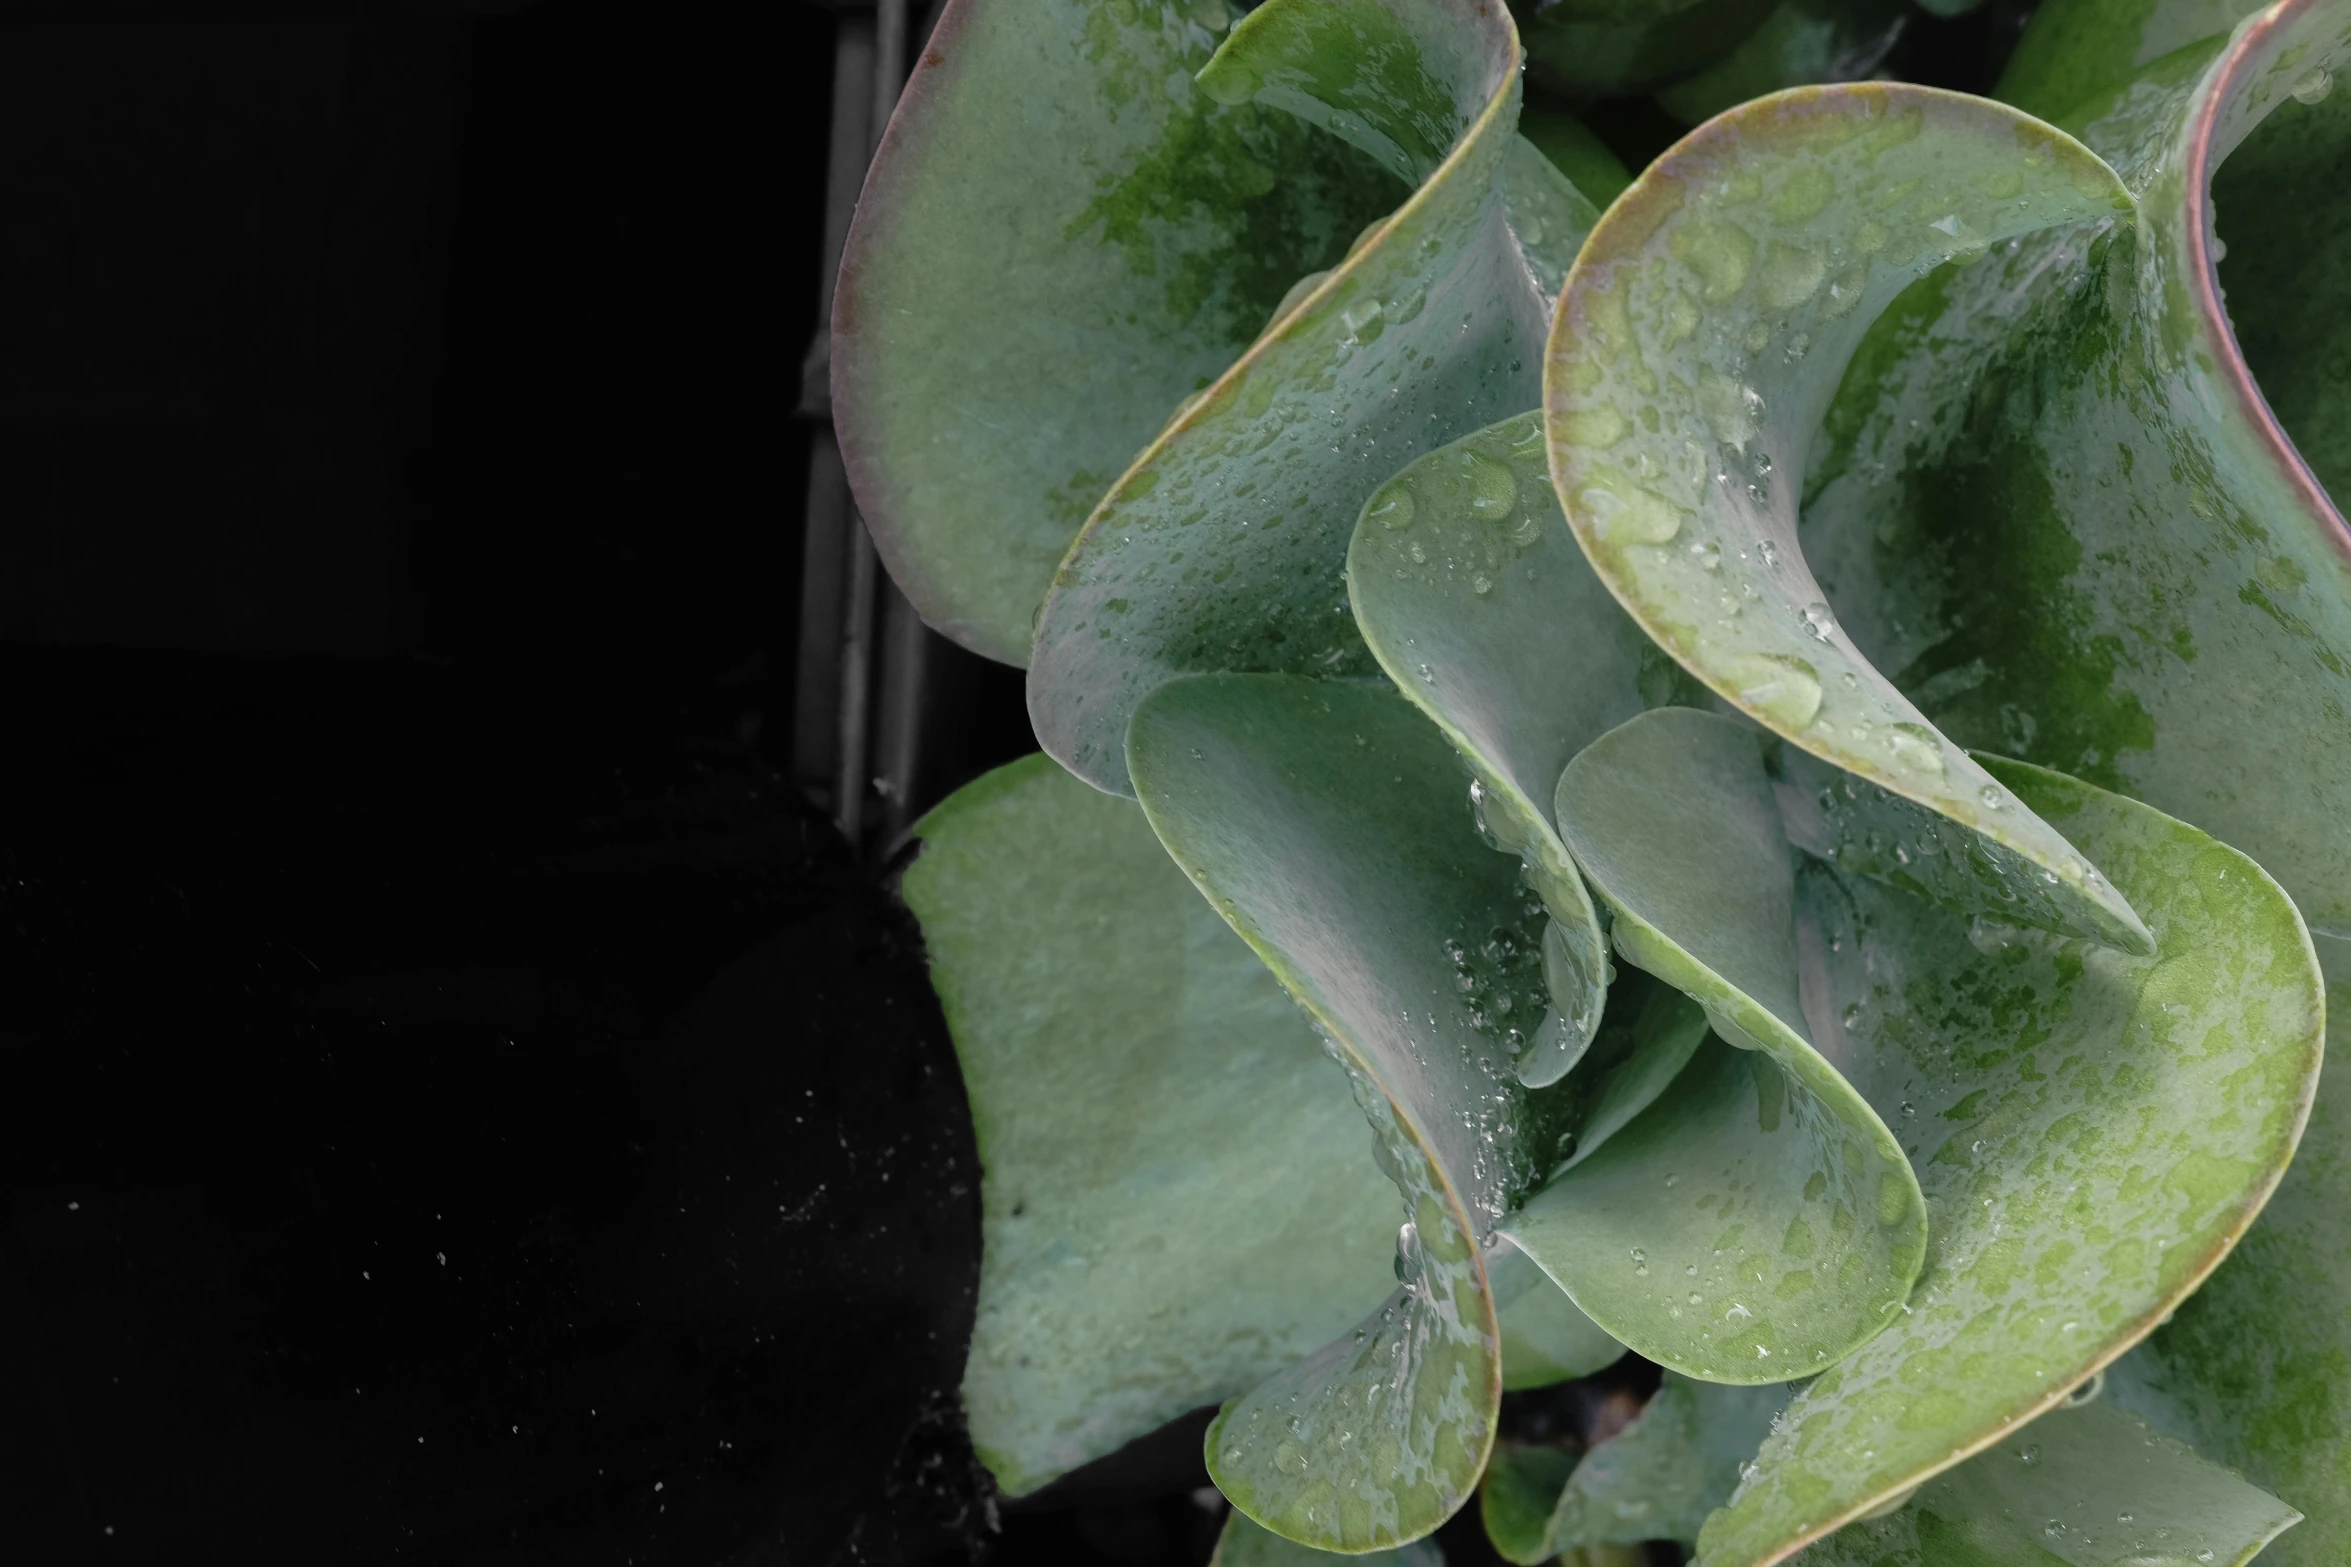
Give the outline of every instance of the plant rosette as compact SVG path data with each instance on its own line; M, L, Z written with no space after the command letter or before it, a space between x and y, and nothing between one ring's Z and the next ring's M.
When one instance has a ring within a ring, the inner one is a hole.
M2326 1306L2351 1286L2351 1100L2320 1082L2329 985L2351 966L2351 536L2333 498L2351 481L2351 96L2330 91L2351 46L2351 1L2050 0L2029 24L1994 100L1873 79L1907 20L1889 3L1556 4L1522 16L1473 0L950 0L883 142L846 248L834 319L835 408L853 483L884 560L933 626L1026 669L1040 754L981 777L924 817L903 878L965 1074L983 1167L983 1270L962 1399L975 1448L1007 1495L1025 1494L1207 1404L1206 1468L1232 1506L1218 1561L1440 1560L1431 1533L1468 1504L1513 1562L1681 1540L1706 1567L2351 1560L2351 1321ZM1520 1439L1502 1396L1590 1375L1632 1352L1663 1369L1648 1405L1596 1441ZM1576 118L1581 104L1644 94L1695 130L1630 174Z

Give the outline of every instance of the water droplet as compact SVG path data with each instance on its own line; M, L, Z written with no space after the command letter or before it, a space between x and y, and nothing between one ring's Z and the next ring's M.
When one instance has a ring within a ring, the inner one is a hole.
M1411 321L1420 314L1425 304L1425 289L1419 281L1415 280L1385 301L1385 317L1390 323L1400 324Z
M1304 1450L1294 1441L1285 1440L1277 1445L1274 1457L1275 1466L1284 1473L1294 1477L1301 1477L1307 1472L1308 1464Z
M1833 640L1837 627L1835 617L1824 601L1814 601L1804 606L1800 613L1800 617L1808 633L1817 640L1825 643Z
M1347 334L1345 341L1351 344L1370 344L1383 334L1386 325L1384 307L1380 300L1358 300L1341 311L1340 321Z
M2333 82L2331 72L2323 66L2315 68L2298 78L2289 89L2292 97L2305 105L2314 105L2322 101L2331 93Z
M2019 1455L2023 1464L2027 1466L2037 1465L2040 1461L2042 1450L2039 1444L2028 1444L2021 1451Z
M1723 660L1722 673L1731 681L1739 703L1793 729L1809 725L1820 710L1821 686L1812 665L1801 659L1779 654L1734 654Z
M1999 810L2004 807L2005 799L2004 793L1997 785L1987 784L1979 790L1979 799L1985 808L1991 810Z
M1507 464L1472 450L1464 450L1458 454L1459 471L1467 483L1467 501L1470 512L1480 520L1495 521L1507 517L1517 504L1518 488L1516 476Z
M1492 577L1482 571L1474 575L1472 579L1472 586L1474 593L1482 597L1491 593L1494 585Z
M1907 722L1897 722L1887 727L1886 741L1894 763L1906 772L1940 778L1945 772L1945 761L1941 745L1933 730L1924 725Z
M1365 516L1389 531L1400 531L1409 527L1414 519L1415 503L1410 485L1399 478L1382 488L1366 507Z
M1631 1248L1630 1255L1634 1265L1634 1272L1636 1276L1646 1277L1648 1273L1646 1254L1642 1248Z
M1399 1229L1394 1260L1394 1273L1399 1282L1412 1285L1422 1274L1422 1252L1416 1225L1407 1220Z
M2101 1396L2105 1383L2105 1373L2102 1368L2086 1382L2071 1390L2064 1401L2066 1408L2077 1408L2095 1401Z

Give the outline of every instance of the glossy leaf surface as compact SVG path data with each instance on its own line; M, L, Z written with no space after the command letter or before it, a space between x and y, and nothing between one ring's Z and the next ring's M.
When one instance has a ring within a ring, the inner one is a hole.
M1587 893L1552 820L1550 797L1561 772L1578 750L1649 703L1682 692L1679 670L1652 647L1594 574L1566 527L1549 481L1539 415L1530 411L1417 459L1375 493L1358 519L1348 555L1348 586L1355 617L1379 665L1455 744L1479 776L1482 817L1498 844L1523 856L1559 928L1568 978L1554 997L1565 1025L1562 1051L1580 1051L1598 1024L1607 962L1604 940Z
M1805 546L1850 632L1942 728L1964 742L2003 748L2133 793L2247 851L2279 877L2329 954L2351 918L2351 729L2351 578L2340 515L2318 481L2331 468L2327 387L2341 387L2339 320L2323 303L2340 268L2331 240L2351 213L2318 169L2342 133L2343 6L2296 4L2261 12L2228 42L2227 22L2169 5L2112 12L2187 29L2129 85L2099 75L2112 58L2080 24L2110 13L2059 3L2034 24L2011 82L2051 103L2076 98L2066 121L2140 192L2137 223L2041 237L1903 299L1874 333L1831 415L1823 484L1805 512ZM2211 1422L2195 1441L2310 1514L2269 1556L2332 1567L2351 1545L2351 1333L2339 1314L2304 1310L2302 1300L2351 1288L2351 1121L2328 1091L2269 1214L2182 1317L2196 1332L2158 1335L2181 1397ZM2066 83L2105 82L2088 97Z
M2130 205L2113 172L2069 137L1996 105L1930 89L1870 84L1794 91L1746 105L1680 142L1613 205L1581 255L1556 317L1545 373L1545 411L1553 474L1570 522L1598 572L1645 630L1718 694L1797 745L1975 830L2011 857L2055 924L2142 952L2148 937L2138 918L2068 845L1934 730L1839 628L1797 543L1797 508L1811 436L1865 327L1920 271L2029 231Z
M1396 1209L1392 1190L1365 1156L1361 1116L1310 1027L1262 963L1197 896L1132 803L1101 795L1036 756L971 783L917 825L924 850L903 876L903 897L918 915L970 1098L982 1164L983 1270L962 1396L974 1444L1006 1493L1021 1494L1190 1410L1240 1391L1335 1334L1389 1288Z
M1327 1567L1333 1560L1332 1554L1298 1543L1264 1529L1238 1510L1229 1513L1208 1567ZM1444 1567L1444 1557L1433 1540L1421 1539L1396 1548L1348 1556L1339 1559L1368 1567Z
M1807 1010L1824 1051L1902 1134L1931 1207L1931 1256L1907 1308L1882 1334L1799 1393L1748 1482L1700 1536L1708 1567L1761 1565L1897 1495L2051 1406L2147 1332L2221 1260L2273 1189L2306 1117L2319 1063L2321 992L2306 934L2282 890L2244 856L2149 808L2023 764L1986 759L2009 789L2097 857L2154 929L2158 950L2147 958L1978 917L1973 922L1908 894L1809 860L1798 882L1798 950Z
M2154 1567L2158 1564L2240 1567L2300 1518L2292 1508L2110 1404L2092 1403L2054 1411L1924 1485L1914 1498L1885 1518L1857 1521L1795 1559L1805 1567L1878 1567L1892 1560L1945 1567Z
M1356 1331L1227 1405L1207 1437L1209 1472L1236 1507L1283 1536L1337 1550L1387 1547L1429 1532L1470 1496L1490 1445L1502 1374L1495 1309L1480 1244L1551 1149L1539 1112L1511 1069L1522 1020L1541 1013L1540 908L1520 886L1515 863L1480 844L1466 808L1459 761L1411 706L1380 688L1294 677L1226 675L1170 681L1138 708L1127 749L1143 808L1177 862L1322 1025L1352 1072L1385 1169L1400 1189L1411 1228L1398 1260L1406 1285Z
M1634 719L1587 747L1560 777L1556 812L1571 849L1613 911L1619 954L1699 1001L1723 1039L1705 1043L1657 1102L1531 1200L1507 1227L1595 1321L1653 1360L1710 1381L1771 1384L1822 1369L1880 1331L1909 1292L1926 1250L1926 1213L1917 1180L1889 1128L1813 1045L1798 987L1793 858L1781 829L1754 731L1731 718L1666 708Z
M842 262L832 335L835 418L861 511L893 576L930 623L990 658L1023 664L1051 573L1097 500L1182 399L1212 380L1251 342L1298 274L1332 263L1362 225L1394 206L1405 191L1365 156L1282 113L1217 103L1192 85L1229 23L1223 0L1144 0L1119 7L1078 0L953 0L939 17L868 179Z
M1363 676L1375 670L1349 612L1341 567L1356 514L1376 487L1419 452L1534 404L1548 304L1529 253L1558 276L1580 243L1582 202L1553 167L1513 134L1518 105L1517 44L1506 11L1469 0L1269 0L1234 37L1203 80L1221 92L1291 105L1383 158L1408 163L1421 184L1402 207L1302 298L1145 449L1104 500L1063 563L1040 621L1028 688L1031 715L1044 748L1103 789L1128 789L1122 748L1129 714L1158 684L1179 673L1233 670ZM1512 214L1540 229L1540 241L1513 234Z

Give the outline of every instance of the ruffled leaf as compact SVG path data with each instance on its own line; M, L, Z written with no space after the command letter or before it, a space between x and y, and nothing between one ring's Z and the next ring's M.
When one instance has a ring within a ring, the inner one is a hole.
M1229 1513L1208 1567L1332 1567L1332 1554L1270 1532L1237 1510ZM1444 1567L1444 1557L1433 1540L1422 1539L1391 1549L1347 1556L1342 1560L1368 1567Z
M861 512L891 573L929 623L990 658L1022 664L1053 569L1102 493L1183 398L1213 380L1254 338L1298 275L1333 262L1360 227L1393 206L1403 192L1366 157L1283 114L1219 104L1190 84L1229 24L1224 0L1145 0L1115 7L1086 0L951 0L930 36L867 181L843 256L831 335L835 420Z
M1128 789L1122 746L1130 713L1157 685L1176 674L1234 669L1352 676L1374 671L1347 607L1342 569L1348 534L1369 492L1413 455L1535 402L1540 345L1551 302L1536 280L1540 267L1561 273L1582 237L1565 179L1513 134L1519 100L1517 40L1506 11L1469 0L1270 0L1238 31L1203 79L1229 97L1248 92L1306 113L1422 181L1408 201L1300 298L1139 456L1102 502L1060 568L1039 624L1029 684L1030 711L1045 749L1101 788ZM1535 217L1540 243L1513 235L1512 215Z
M1532 73L1549 86L1577 98L1640 90L1682 76L1717 58L1754 30L1772 9L1772 0L1531 0L1519 4Z
M1480 1242L1552 1152L1554 1138L1510 1064L1542 1002L1539 908L1519 885L1516 865L1480 845L1462 799L1460 766L1443 740L1408 704L1377 688L1293 677L1225 675L1169 681L1137 709L1126 752L1144 811L1178 863L1323 1026L1352 1073L1386 1171L1403 1192L1410 1225L1398 1257L1405 1285L1355 1331L1227 1405L1207 1437L1209 1472L1235 1506L1275 1533L1329 1550L1382 1549L1430 1532L1471 1494L1491 1443L1503 1374L1494 1305Z
M2351 537L2319 479L2337 484L2343 317L2326 305L2350 208L2329 170L2344 132L2345 7L2301 3L2266 9L2223 40L2229 8L2111 7L2145 42L2119 52L2100 30L2110 10L2058 2L2036 19L2008 85L2044 106L2074 100L2066 122L2139 192L2138 220L2034 238L1978 267L1926 283L1892 309L1862 351L1832 416L1822 486L1804 516L1805 547L1851 634L1945 731L2119 788L2205 828L2270 867L2298 904L2338 982L2351 898ZM2351 1324L2302 1303L2351 1291L2351 1088L2324 1086L2302 1149L2260 1226L2154 1345L2200 1445L2310 1514L2270 1555L2283 1562L2335 1567L2351 1547Z
M1685 124L1693 125L1754 98L1790 87L1862 80L1872 75L1899 39L1910 14L1904 0L1782 0L1758 27L1720 60L1657 93L1658 104Z
M1503 1389L1507 1392L1544 1387L1597 1372L1622 1358L1626 1347L1596 1325L1559 1290L1531 1259L1513 1248L1499 1248L1490 1256L1488 1272L1497 1309L1503 1366Z
M2080 1567L2153 1567L2157 1564L2240 1567L2301 1518L2293 1508L2109 1404L2054 1411L1923 1485L1916 1495L1883 1518L1858 1521L1793 1559L1804 1567L1878 1567L1889 1561L1911 1561L1943 1567L2013 1567L2034 1562Z
M1822 1369L1879 1332L1909 1293L1926 1251L1926 1211L1915 1176L1887 1125L1814 1045L1799 991L1793 912L1794 867L1752 731L1729 718L1666 708L1631 720L1584 750L1560 778L1556 813L1571 849L1613 912L1619 954L1697 1000L1723 1039L1703 1045L1667 1092L1620 1133L1548 1185L1507 1228L1597 1323L1651 1359L1714 1382L1775 1383Z
M1131 803L1101 795L1035 756L968 784L916 826L924 849L903 876L903 896L919 918L972 1107L982 1168L983 1268L962 1397L974 1445L1007 1494L1021 1494L1190 1410L1240 1391L1329 1338L1390 1286L1395 1196L1365 1154L1361 1118L1307 1023L1257 957L1199 899Z
M1780 93L1710 122L1651 167L1594 230L1562 299L1547 359L1545 409L1553 472L1569 520L1598 573L1646 631L1719 695L1799 746L1973 829L1991 843L2057 926L2143 952L2149 939L2137 916L2065 842L1934 730L1838 627L1796 542L1806 449L1864 327L1923 270L2033 230L2130 206L2114 172L2069 137L1995 104L1929 89L1869 84Z
M1800 1392L1760 1455L1754 1477L1707 1525L1700 1542L1708 1567L1757 1567L1887 1501L2061 1401L2194 1290L2258 1214L2294 1148L2316 1082L2322 1009L2317 968L2293 904L2249 858L2150 808L2038 768L1986 758L2010 790L2096 856L2151 925L2158 948L2147 958L1954 912L1812 860L1799 878L1797 939L1805 1008L1825 1052L1904 1136L1930 1203L1932 1254L1909 1305L1886 1331Z

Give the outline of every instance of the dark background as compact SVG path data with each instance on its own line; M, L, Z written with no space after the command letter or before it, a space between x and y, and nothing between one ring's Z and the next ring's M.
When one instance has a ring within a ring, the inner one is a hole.
M977 1181L961 1090L912 927L790 774L800 526L810 428L792 414L818 306L834 13L545 1L456 13L158 24L159 5L0 27L0 1116L0 1538L14 1563L470 1563L1201 1562L1218 1522L1189 1426L1019 1508L998 1508L961 1435L955 1400L978 1258ZM963 776L1028 748L1017 672L957 666L954 764ZM1999 8L1914 33L1912 74L1980 88L2014 28ZM1522 1429L1575 1428L1643 1375L1512 1407ZM1607 127L1632 155L1664 131L1633 114ZM1457 1563L1482 1546L1469 1515L1446 1532Z

